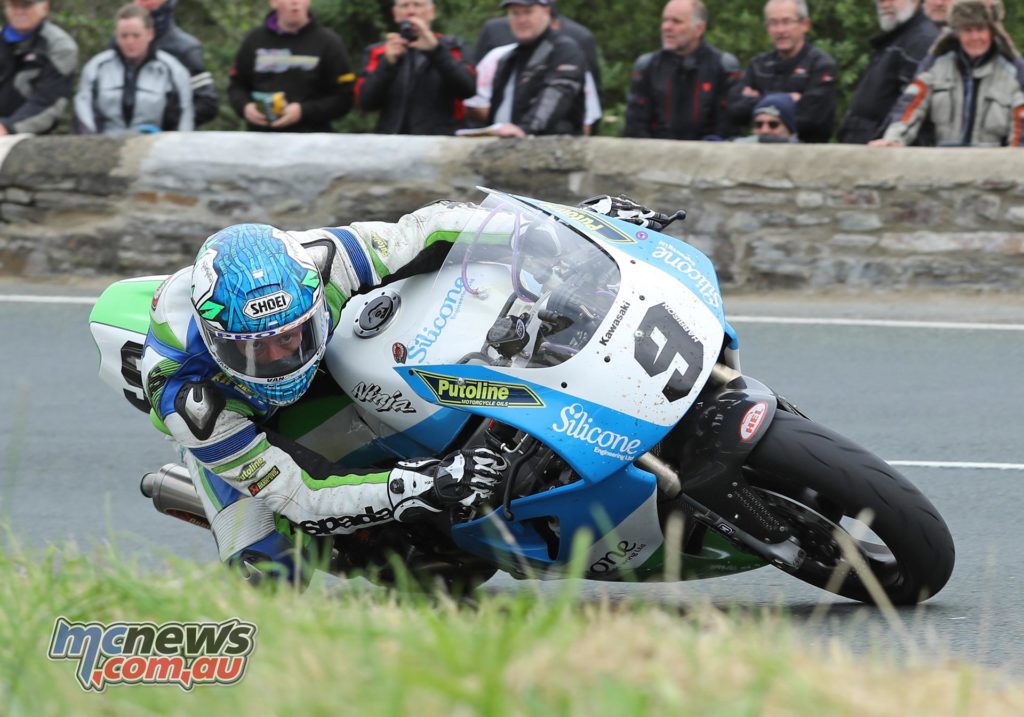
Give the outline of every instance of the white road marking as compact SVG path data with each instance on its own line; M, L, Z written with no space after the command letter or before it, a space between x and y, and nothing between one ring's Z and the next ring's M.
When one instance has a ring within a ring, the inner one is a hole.
M981 470L1024 471L1024 463L1005 463L983 462L952 461L889 460L889 464L896 467L918 467L944 469Z
M54 296L34 295L0 294L0 302L15 303L34 303L57 304L75 304L94 305L99 297Z
M1024 324L981 323L934 321L865 319L829 318L752 316L736 315L726 317L729 323L748 323L835 326L877 327L886 328L914 328L955 330L1024 331Z

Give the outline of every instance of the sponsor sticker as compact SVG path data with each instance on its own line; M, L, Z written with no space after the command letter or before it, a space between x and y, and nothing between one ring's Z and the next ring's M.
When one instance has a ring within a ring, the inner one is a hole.
M248 486L248 490L252 496L256 496L280 474L280 469L276 466L274 466L261 478Z
M742 420L740 426L740 436L743 441L747 442L752 439L763 422L767 414L767 402L759 402L753 406L747 411Z
M247 301L243 309L243 313L251 318L257 319L278 314L286 311L293 299L289 293L282 291L278 292Z
M419 370L413 370L414 374L420 378L434 395L440 404L448 406L466 406L516 408L531 408L544 407L544 403L530 387L520 384L483 380L455 378L434 374Z
M392 345L392 352L395 363L402 364L406 363L408 356L408 350L404 343L397 342Z
M560 422L551 425L552 430L592 446L594 453L627 461L635 460L639 456L641 440L603 428L595 424L593 419L581 404L576 403L563 408L560 413Z
M588 230L596 233L604 239L613 243L635 243L635 239L613 225L602 215L561 205L542 202L536 202L542 207L572 221Z
M255 624L235 619L219 622L170 622L159 625L147 622L86 623L69 621L62 616L55 620L47 657L52 661L77 661L76 677L83 690L103 692L108 685L176 685L187 692L197 685L225 685L237 683L244 676L249 657L255 648L257 629Z

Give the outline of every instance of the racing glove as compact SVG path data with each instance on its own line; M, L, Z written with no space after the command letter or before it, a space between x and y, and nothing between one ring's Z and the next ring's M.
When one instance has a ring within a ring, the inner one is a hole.
M428 459L399 462L392 471L389 480L389 493L391 497L394 520L401 522L411 522L443 518L452 523L470 519L475 511L488 501L500 484L509 465L501 455L487 448L476 448L455 452L441 459Z
M685 210L678 210L673 214L669 215L652 210L623 195L612 197L608 195L598 195L585 200L578 205L579 208L588 210L635 224L644 228L650 228L656 231L661 231L674 221L685 219L686 215Z

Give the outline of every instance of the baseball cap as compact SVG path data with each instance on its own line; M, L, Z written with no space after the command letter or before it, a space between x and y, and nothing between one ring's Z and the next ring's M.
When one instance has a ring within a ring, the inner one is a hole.
M503 8L512 5L534 5L549 6L553 4L552 0L502 0L499 7Z

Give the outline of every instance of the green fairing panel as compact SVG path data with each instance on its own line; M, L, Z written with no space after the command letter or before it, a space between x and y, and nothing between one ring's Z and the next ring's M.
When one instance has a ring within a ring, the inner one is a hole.
M119 281L109 286L101 295L94 306L89 319L91 323L97 323L124 329L144 335L148 332L150 321L150 307L154 294L163 281L164 276L150 279Z

